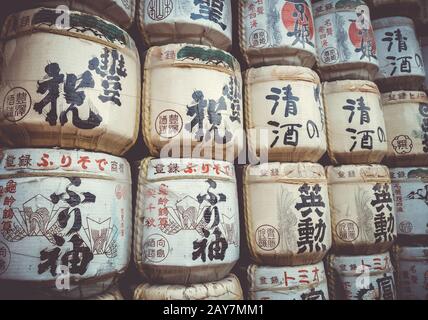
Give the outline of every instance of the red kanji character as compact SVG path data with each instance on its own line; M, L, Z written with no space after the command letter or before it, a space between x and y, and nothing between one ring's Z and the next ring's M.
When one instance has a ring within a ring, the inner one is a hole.
M3 226L2 229L7 232L11 230L12 229L12 225L11 221L2 221Z
M148 210L150 212L154 210L156 208L153 206L154 205L150 203L148 207L145 209Z
M159 194L162 195L167 196L168 194L168 186L164 184L161 184L159 188Z
M259 280L260 280L260 284L267 284L267 283L266 279L267 281L266 277L260 277Z
M37 166L42 167L48 167L49 165L53 165L53 162L50 162L49 159L49 154L44 153L42 156L42 157L40 161L42 162L38 163L37 162Z
M228 166L224 166L223 169L224 169L224 173L228 176L230 175L230 171L229 173L230 167Z
M6 206L12 206L12 205L15 201L16 199L12 196L8 197L5 197L3 204Z
M14 215L13 210L9 208L5 209L3 211L3 219L13 219Z
M148 188L150 189L145 189L144 193L145 197L151 198L149 197L155 198L156 194L156 190L152 188Z
M190 174L194 172L194 170L192 166L192 163L188 163L186 169L185 168L184 172Z
M168 216L169 211L168 210L167 208L159 208L159 216Z
M204 164L206 163L202 164L202 173L209 173L210 168L210 164Z
M381 258L374 258L373 261L374 269L377 270L383 270L381 260Z
M155 226L155 222L154 218L146 218L144 222L145 222L145 226L148 227L155 227L156 225Z
M285 287L288 287L289 283L288 285L288 280L295 280L295 278L293 277L289 277L287 276L287 272L284 272L284 283Z
M60 166L64 168L70 167L72 162L71 156L62 155L61 162Z
M80 159L78 160L78 164L81 164L81 167L86 170L87 169L87 165L86 164L91 162L89 158L89 156L80 156Z
M220 173L220 166L217 164L216 163L213 167L214 170L217 175L221 174Z
M96 160L96 162L98 165L100 170L103 171L104 171L105 167L104 169L105 165L107 165L108 161L107 163L106 159L98 159L100 160Z
M312 271L312 272L314 275L313 281L319 282L319 272L320 270L315 266L313 270Z
M164 217L160 217L162 218L159 218L159 226L162 227L167 227L169 225L168 218Z
M9 180L6 185L5 189L5 193L16 193L16 187L17 183L12 180Z
M164 198L159 198L158 201L158 205L161 205L166 206L169 201L166 197L162 197Z
M299 283L309 284L311 282L308 279L308 274L307 276L308 270L304 269L300 269L302 270L298 270L299 274L299 276L301 279L300 278Z

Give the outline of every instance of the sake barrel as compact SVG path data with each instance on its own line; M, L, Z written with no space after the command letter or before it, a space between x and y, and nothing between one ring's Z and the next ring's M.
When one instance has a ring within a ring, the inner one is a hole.
M249 295L249 300L329 300L327 281L323 261L316 264L293 267L279 267L251 265L248 267Z
M285 1L271 0L257 1L259 0L239 0L238 4L239 8L240 44L244 58L249 65L254 66L280 64L302 66L311 68L316 63L315 34L314 23L312 13L312 8L310 0L289 0Z
M318 75L313 71L307 68L291 66L269 66L265 67L255 68L247 70L245 85L246 126L249 144L258 157L262 155L268 156L268 161L286 161L290 162L303 161L317 162L326 151L327 147L324 116L324 109L321 94L321 87Z
M373 82L365 81L346 81L326 82L323 86L323 93L327 127L328 153L331 160L334 164L356 164L377 163L381 162L387 152L387 142L384 117L380 98L380 94L377 87Z
M133 145L137 137L140 111L140 68L138 52L133 41L125 31L106 21L94 16L72 11L69 16L69 28L55 22L61 18L61 13L52 9L41 8L22 12L9 16L2 31L2 67L0 73L0 139L6 147L48 147L79 148L121 155Z
M397 227L398 237L408 236L412 238L421 236L427 240L428 238L428 167L412 167L410 168L391 168L390 173L392 182L393 198L396 210Z
M422 247L400 247L398 256L399 282L399 287L398 287L400 299L409 300L428 300L428 246Z
M382 95L384 113L388 143L388 151L385 161L392 166L426 166L428 163L428 100L427 96L424 92L412 91L399 91L387 93Z
M327 276L331 298L335 300L397 300L396 284L393 267L391 261L390 254L387 252L382 254L358 256L343 256L329 255L327 263L328 267Z
M414 24L411 18L403 17L389 17L373 21L376 41L378 48L379 71L376 77L376 82L382 91L401 90L419 90L425 79L425 72L423 58L420 44L416 36Z
M58 8L59 12L65 13L63 17L67 20L66 16L69 10L73 10L83 12L92 15L99 16L112 22L126 29L130 28L134 20L136 5L136 0L95 0L97 1L89 0L22 0L17 3L12 3L10 4L16 11L39 7Z
M130 260L132 215L131 198L131 185L129 165L126 160L105 154L74 150L52 149L6 149L0 157L0 253L0 278L1 286L14 284L14 290L21 288L25 294L31 287L44 293L72 298L83 298L100 294L109 289L125 271Z
M395 216L395 209L392 194L391 182L388 168L381 165L345 165L347 166L327 167L327 175L331 209L333 247L336 253L352 255L361 255L378 253L387 251L391 246L397 235Z
M213 46L225 50L229 50L232 44L232 15L231 0L204 1L184 0L139 0L138 19L139 30L147 46L162 45L173 43L192 43Z
M244 175L244 198L245 220L248 244L252 258L258 264L274 266L314 264L322 260L331 246L331 233L330 210L327 185L324 169L321 165L309 163L268 163L260 165L246 167Z
M141 162L136 203L136 215L134 239L134 259L139 270L151 283L166 284L190 284L217 281L227 276L239 257L239 213L235 175L233 164L228 162L198 159L158 159L146 158Z
M243 300L243 293L238 279L234 274L229 274L226 278L213 282L193 284L194 285L162 285L142 284L135 289L134 296L134 300ZM170 314L174 314L174 310L171 310Z
M423 58L425 69L425 74L428 74L428 37L422 37L420 40ZM424 90L427 91L428 91L428 78L426 75L424 83ZM428 6L427 7L428 9Z
M242 104L242 81L239 64L233 56L226 52L212 47L184 44L173 44L149 49L145 58L143 97L143 135L151 154L157 156L186 157L195 158L199 157L221 159L226 159L232 162L242 148L244 143Z
M325 81L349 79L366 80L373 80L378 70L378 66L376 44L373 30L370 19L370 12L364 1L360 0L353 1L333 0L323 0L313 4L313 10L315 19L316 41L316 46L319 59L319 66L322 78Z

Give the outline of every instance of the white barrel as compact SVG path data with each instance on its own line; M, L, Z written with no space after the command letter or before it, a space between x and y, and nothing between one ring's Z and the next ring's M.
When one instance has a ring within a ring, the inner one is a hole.
M249 287L249 300L329 300L329 296L325 271L323 261L316 264L293 267L277 267L250 265L247 272Z
M316 63L315 34L314 23L312 13L312 6L310 0L289 0L285 1L271 0L258 1L256 0L238 0L239 9L240 45L245 60L250 66L254 66L278 64L302 66L311 68Z
M173 44L149 49L146 56L144 70L143 101L143 135L146 143L152 155L163 157L167 155L174 157L179 157L227 159L232 162L244 145L242 95L242 80L238 61L230 54L221 50L206 46L183 44Z
M42 7L54 8L67 14L67 9L83 12L92 15L99 16L112 22L126 29L130 28L134 20L136 8L136 0L59 0L20 0L10 4L17 7L13 9L18 9L22 10L31 8Z
M258 156L267 155L269 161L286 161L291 162L306 161L317 162L324 154L327 148L324 109L321 94L321 85L318 75L310 69L302 67L286 66L269 66L249 69L246 73L245 90L246 127L250 149Z
M11 282L21 286L24 291L31 288L54 295L72 298L82 298L100 294L107 290L127 268L130 259L132 214L130 169L127 160L105 154L57 149L5 149L0 158L0 192L2 196L0 223L0 281L7 285Z
M281 266L288 265L293 266L298 265L313 264L322 260L331 246L331 233L330 210L327 184L324 169L321 165L309 163L270 163L261 165L247 167L244 174L244 198L245 220L248 244L252 259L262 265Z
M424 166L428 165L428 100L427 96L424 92L416 91L397 91L388 93L382 95L383 106L388 142L388 152L385 161L392 166Z
M396 280L393 267L391 261L390 254L387 252L382 254L359 256L343 256L329 255L327 262L327 274L330 293L332 299L337 300L397 300Z
M70 29L56 23L60 16L54 9L39 8L22 12L9 16L2 30L2 39L5 41L2 48L2 65L0 69L0 138L4 145L11 147L49 147L80 148L120 155L126 152L134 143L137 137L140 111L140 65L138 52L133 41L125 31L106 21L94 16L72 11L70 15Z
M391 168L390 170L393 192L392 192L396 210L397 230L399 236L428 236L428 167L413 167L409 168Z
M323 93L327 127L328 153L331 160L334 164L363 164L380 163L387 152L387 141L384 117L378 87L372 82L366 81L346 80L345 81L327 82L323 84Z
M398 258L399 298L405 300L428 300L428 246L422 246L420 247L399 247Z
M394 201L393 203L391 182L388 168L381 165L346 165L348 166L327 167L327 176L329 187L334 252L349 255L372 254L387 251L392 245L397 236Z
M389 17L372 21L375 32L375 36L378 49L379 71L376 77L376 82L382 91L401 90L419 90L424 82L426 74L425 73L424 63L420 44L416 36L414 23L411 18L403 17Z
M152 283L175 284L190 284L220 280L228 274L239 258L239 213L235 173L233 164L229 162L198 159L176 159L172 158L160 159L147 158L141 162L136 203L136 214L134 240L134 258L139 271Z
M233 274L229 274L227 277L218 281L205 283L200 283L186 286L182 285L162 285L142 284L135 289L134 296L134 300L243 300L243 292L238 278Z
M230 50L232 43L232 13L231 0L202 1L186 0L139 0L138 21L139 30L147 46L162 45L173 43L192 43L213 46L225 50Z
M319 66L323 80L326 81L350 79L359 80L373 80L378 70L378 65L376 44L373 30L370 19L370 14L369 9L363 1L322 0L314 3L313 8L315 20L316 40L316 44L319 61Z

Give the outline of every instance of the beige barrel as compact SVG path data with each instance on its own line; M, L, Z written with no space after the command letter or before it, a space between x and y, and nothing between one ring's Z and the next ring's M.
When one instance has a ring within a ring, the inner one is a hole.
M428 247L426 246L410 247L400 246L398 252L398 290L400 299L407 300L428 300Z
M136 214L134 238L134 259L139 270L149 282L167 284L191 284L221 280L228 274L239 258L239 213L235 173L233 164L228 162L198 159L176 159L172 158L158 159L147 158L141 162L136 203Z
M189 43L213 46L225 50L230 50L232 43L232 13L231 0L211 1L177 0L140 0L138 7L138 24L139 30L147 46L154 46L163 45L171 43Z
M414 23L411 18L403 17L389 17L373 21L376 41L378 48L379 71L376 77L376 82L381 90L384 92L395 90L418 90L421 88L426 76L424 66L423 57L419 41L416 36Z
M350 79L357 80L373 80L378 70L378 65L376 45L374 34L370 19L370 14L369 9L362 0L356 1L328 0L324 0L313 3L313 10L315 19L316 43L322 80L326 81Z
M327 261L327 275L331 299L338 300L397 300L396 281L390 255L387 251L386 253L381 254L358 256L343 256L329 255Z
M140 65L138 52L133 41L125 31L106 21L94 16L77 12L70 12L69 29L56 23L61 14L52 9L41 8L21 12L8 17L3 28L1 49L3 58L0 74L0 139L7 147L49 147L80 148L120 155L127 151L134 143L137 137L140 111Z
M397 91L388 93L382 95L383 106L388 142L388 152L385 161L392 166L424 166L428 165L428 97L424 92L414 91Z
M327 148L325 123L320 81L318 75L310 69L304 67L286 66L268 66L249 69L246 73L245 90L246 128L250 147L258 157L263 155L268 156L268 161L286 161L290 162L307 161L316 162L323 156Z
M377 87L373 82L366 81L344 80L346 81L327 82L323 84L323 89L324 105L326 116L328 151L329 157L334 164L363 164L380 163L387 152L387 142L384 117L380 98L380 94Z
M240 47L245 60L250 66L255 66L279 64L301 66L312 68L316 61L315 34L314 20L312 14L312 6L310 0L293 1L287 1L267 0L263 1L245 0L238 0L239 14L239 25Z
M409 236L407 237L423 236L428 240L428 167L411 167L409 168L391 168L390 171L393 192L393 197L396 210L397 228L398 236Z
M278 267L250 265L247 271L249 286L249 300L329 300L329 296L325 271L323 261L316 264L293 267Z
M57 0L26 0L22 1L16 1L19 3L13 3L12 5L22 10L32 8L40 7L57 8L66 14L68 9L83 12L92 15L99 16L112 22L126 29L130 28L134 20L136 7L136 0Z
M117 287L113 287L111 290L101 295L91 298L90 300L117 300L117 301L121 300L125 300L125 299L120 291Z
M248 244L251 256L258 264L276 266L313 264L322 260L331 246L331 235L330 210L325 172L321 165L309 163L269 163L261 165L246 167L244 175L244 198L245 220Z
M242 81L239 63L233 56L226 52L212 47L186 44L173 44L159 47L153 47L147 52L144 69L143 104L143 136L151 154L157 156L188 157L195 158L199 157L221 159L226 159L232 162L244 146L242 95Z
M142 284L135 289L134 296L134 300L243 300L243 292L238 278L233 274L229 274L226 278L213 282L195 284L186 286L182 285L160 285Z
M393 202L391 182L388 168L381 165L346 165L348 166L327 167L327 176L329 187L333 241L333 248L335 253L354 255L372 254L387 251L391 246L397 235L394 202Z
M129 165L125 159L111 156L106 154L58 149L8 149L3 151L0 157L0 191L2 198L0 205L0 282L4 285L18 284L25 294L29 289L36 289L45 294L70 298L83 298L100 294L109 289L125 271L130 260L132 231L131 182Z
M425 69L425 73L426 75L424 83L424 90L427 91L428 91L428 48L428 37L421 37L420 39L421 47ZM427 7L428 9L428 5L427 3ZM428 19L428 15L427 13L427 17Z

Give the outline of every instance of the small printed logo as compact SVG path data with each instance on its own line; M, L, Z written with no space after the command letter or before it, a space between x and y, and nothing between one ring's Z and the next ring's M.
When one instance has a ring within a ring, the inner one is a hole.
M25 89L21 87L15 87L8 92L5 97L3 102L3 106L1 111L5 119L11 122L17 122L23 119L27 115L31 108L32 101L29 92Z
M338 237L342 240L346 242L351 242L357 239L359 235L359 229L357 224L353 221L348 219L344 219L339 222L336 226L336 233Z
M177 112L171 109L167 109L162 112L157 116L155 124L155 128L157 133L163 138L170 139L178 135L181 131L183 127L183 121L181 115Z
M172 0L150 0L147 7L148 16L153 20L156 21L161 21L167 18L171 13L173 9L173 4Z
M413 144L411 139L409 136L405 135L399 135L394 138L391 143L393 148L396 153L401 154L406 154L411 152L413 148Z
M257 228L256 233L256 242L259 248L265 251L271 251L275 249L278 245L280 240L280 235L277 229L274 227L270 225L262 225Z
M159 234L153 234L144 242L143 246L144 254L144 258L149 261L155 263L159 263L165 260L169 253L170 249L169 243L167 239L163 236Z

